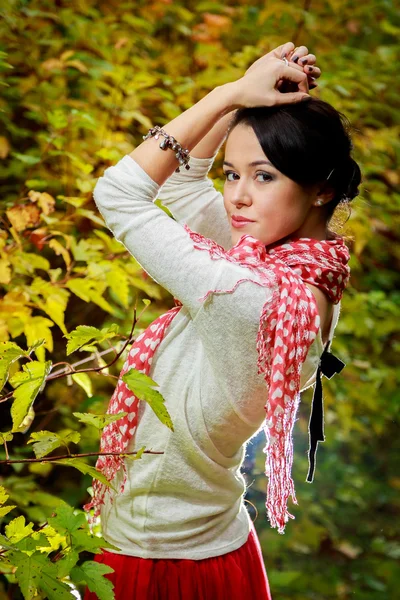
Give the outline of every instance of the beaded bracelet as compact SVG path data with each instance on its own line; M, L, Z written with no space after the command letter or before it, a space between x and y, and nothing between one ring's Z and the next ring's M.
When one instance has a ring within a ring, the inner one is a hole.
M159 135L163 135L165 139L160 142L159 147L164 150L170 148L175 151L177 151L175 156L179 161L180 165L184 164L186 169L189 171L190 167L188 163L190 158L189 151L188 149L183 149L179 142L176 141L174 137L166 133L163 129L157 125L154 127L149 129L148 133L143 136L144 141L150 137L155 136L155 140L159 138ZM179 165L174 172L180 172Z

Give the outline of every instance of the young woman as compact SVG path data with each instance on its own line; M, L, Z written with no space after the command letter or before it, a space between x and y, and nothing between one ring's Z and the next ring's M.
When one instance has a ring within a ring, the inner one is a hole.
M117 456L100 457L97 464L119 492L111 493L95 479L93 500L85 508L101 515L104 538L114 546L95 559L112 567L116 598L150 600L271 598L259 541L243 500L246 485L240 470L247 442L265 422L268 484L267 512L272 526L282 533L291 514L286 510L289 496L297 503L290 474L292 458L291 434L301 391L314 382L324 344L330 341L338 318L341 295L349 279L348 252L343 239L328 230L328 222L338 202L355 197L361 173L350 156L351 143L339 115L331 106L308 97L308 72L319 78L320 72L306 47L287 43L255 62L240 80L218 87L168 125L154 140L151 130L143 143L100 176L94 191L95 201L108 227L153 278L173 294L177 306L160 317L137 338L128 355L109 406L109 413L127 412L127 416L106 427L102 436L102 452L138 451L142 446L164 454L144 454L140 461L130 462ZM160 422L150 407L130 392L123 378L132 368L144 372L158 384L174 425L169 428ZM226 176L223 198L206 175L227 133L224 168ZM175 221L152 202L158 195L175 216ZM190 169L175 173L179 157L181 165L188 161ZM86 591L85 600L94 600L96 594Z

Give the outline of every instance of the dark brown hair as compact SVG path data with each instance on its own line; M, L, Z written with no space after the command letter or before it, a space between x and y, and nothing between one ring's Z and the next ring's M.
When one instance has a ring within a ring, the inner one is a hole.
M311 100L297 104L263 107L240 108L236 112L229 127L229 133L239 122L252 127L265 154L273 165L283 174L302 186L321 184L321 189L325 185L334 190L335 194L332 200L325 205L327 223L332 216L338 204L349 202L358 195L361 178L360 168L351 155L352 145L350 134L351 127L348 119L329 104L319 99L313 98Z

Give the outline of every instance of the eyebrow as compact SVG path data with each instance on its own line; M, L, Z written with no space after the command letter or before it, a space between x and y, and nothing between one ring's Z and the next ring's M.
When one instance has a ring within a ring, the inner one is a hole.
M248 164L248 166L255 166L263 164L266 164L272 167L273 167L272 163L268 161L264 160L256 160L258 161L254 161ZM234 166L232 163L225 161L224 160L223 164L234 168Z

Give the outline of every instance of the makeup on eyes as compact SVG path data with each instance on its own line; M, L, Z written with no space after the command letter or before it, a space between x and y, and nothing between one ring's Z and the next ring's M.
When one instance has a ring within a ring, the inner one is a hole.
M265 180L261 182L266 182L271 181L274 179L273 175L265 171L259 171L254 175L257 177L261 175L262 176L263 175L267 177L269 179L263 179ZM236 172L227 170L223 172L226 178L226 181L230 182L234 181L232 179L228 179L228 175L232 174L236 174Z

